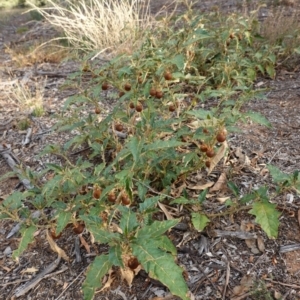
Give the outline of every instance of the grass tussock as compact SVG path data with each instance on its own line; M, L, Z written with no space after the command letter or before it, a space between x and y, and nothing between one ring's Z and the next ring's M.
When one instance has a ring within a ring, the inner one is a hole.
M44 113L43 103L44 93L44 88L46 81L43 83L37 82L32 86L22 82L16 82L8 92L7 90L7 96L11 102L15 104L22 113L26 113L31 114L37 117L42 116Z
M31 66L35 64L46 63L59 63L66 59L70 56L70 49L61 45L57 41L47 42L43 43L42 41L38 41L31 45L21 44L15 47L7 47L5 51L10 54L13 61L20 67Z
M261 33L263 37L267 40L270 45L284 46L286 52L281 54L284 56L292 53L294 49L300 46L300 10L294 8L292 10L284 6L280 6L272 9L267 17L263 22L261 28Z
M54 26L64 33L70 44L77 50L94 51L105 53L117 53L131 51L142 37L144 32L152 26L153 22L150 12L149 5L149 1L131 0L122 0L118 1L112 0L81 0L74 4L71 0L66 0L64 6L56 3L50 0L48 7L44 8L37 7L31 3L32 6L46 19Z

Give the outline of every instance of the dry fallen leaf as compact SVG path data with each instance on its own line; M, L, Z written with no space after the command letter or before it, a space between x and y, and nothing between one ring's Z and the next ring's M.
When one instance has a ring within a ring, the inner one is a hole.
M231 198L229 197L218 197L217 200L221 203L223 204L224 203L229 199Z
M212 172L215 167L219 162L225 155L228 148L228 144L226 140L222 145L218 150L218 151L215 156L211 159L210 164L209 170L208 171L208 175Z
M167 220L175 219L173 217L167 209L165 205L159 202L158 203L159 207L160 207L166 216Z
M21 274L30 273L34 273L38 271L39 270L33 267L30 268L28 268L26 269L21 271Z
M101 292L106 289L110 287L115 278L115 274L113 270L111 268L108 273L108 278L105 284L97 293Z
M193 190L204 190L214 185L214 182L208 182L202 185L193 185L195 186L188 185L187 188Z
M262 236L258 235L257 240L257 246L260 251L263 252L265 251L265 247L264 242Z
M59 256L63 258L64 260L69 261L69 257L66 254L64 250L60 248L52 238L51 235L50 235L48 230L46 230L47 239L50 245L51 249L55 252L57 252Z
M134 271L127 267L123 268L120 268L121 274L122 279L125 279L129 286L130 288L132 283L132 282L135 276L135 275Z
M85 240L83 236L81 235L79 235L79 236L81 243L85 248L88 254L89 252L90 254L90 247L86 241Z
M221 173L221 174L217 181L212 188L210 188L209 192L214 192L219 191L225 187L223 186L227 186L226 185L227 180L226 175L225 173Z

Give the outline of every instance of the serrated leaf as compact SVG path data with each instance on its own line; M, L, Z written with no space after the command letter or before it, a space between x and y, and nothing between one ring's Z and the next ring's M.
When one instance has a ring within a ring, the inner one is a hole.
M22 205L22 201L24 198L24 194L18 191L16 191L7 197L3 202L3 206L12 210L15 210L21 207Z
M58 215L57 221L56 234L58 234L66 227L72 216L72 213L70 212L60 211Z
M174 220L159 221L155 221L150 225L145 226L140 230L139 230L137 234L137 238L143 240L146 238L155 238L160 236L164 233L169 229L173 227L177 224L179 223L179 219L172 219Z
M154 246L155 244L155 247L160 248L160 249L170 253L175 256L177 253L177 252L176 248L172 242L166 235L163 235L161 236L151 240L151 244L152 242Z
M111 265L123 267L122 254L122 249L120 243L119 245L111 246L109 250L109 261L113 264Z
M290 180L290 176L287 174L283 172L278 168L272 165L267 165L267 167L272 177L273 181L277 183L287 181L285 180Z
M112 266L112 262L109 260L109 256L107 255L100 255L102 256L97 256L93 262L89 267L87 271L87 275L82 287L83 292L84 296L84 300L92 300L96 289L101 287L102 285L102 278L107 274L109 270Z
M212 117L212 112L208 110L200 109L197 110L189 111L188 110L187 114L192 115L199 119L204 120L206 120L208 115L209 116Z
M158 280L170 289L171 293L178 296L184 300L189 300L189 297L187 297L188 289L187 285L182 275L182 270L176 263L175 265L174 259L171 255L166 253L162 250L158 249L152 244L145 241L145 243L132 245L133 255L135 255L139 261L151 278Z
M94 174L95 176L99 176L105 167L105 163L102 163L98 165L94 168Z
M126 235L138 227L139 223L137 221L136 215L133 211L126 207L121 207L122 216L119 225L125 235Z
M88 229L93 235L96 241L100 243L104 243L104 244L112 242L118 242L120 239L120 234L118 233L110 232L101 228L98 227L100 226L94 226L92 225L90 226L86 224Z
M136 136L133 136L127 144L128 149L130 150L133 156L134 161L137 162L140 152L141 149L140 142Z
M260 113L254 112L247 112L245 115L249 117L253 122L269 127L272 127L271 123L262 115Z
M184 145L184 143L176 140L169 140L161 141L163 140L159 140L155 142L148 145L144 148L146 150L144 151L158 150L172 147L172 148Z
M280 213L276 210L276 205L270 203L266 201L261 201L259 202L255 202L252 207L252 209L248 212L251 214L255 216L256 218L255 220L262 228L270 238L276 238L278 234L279 220Z
M143 201L145 202L140 203L139 207L139 211L143 213L144 212L150 209L155 207L157 203L157 202L161 200L161 197L160 196L156 196L154 197L148 198Z
M192 222L196 230L201 231L203 230L210 221L204 214L195 212L191 214L192 218Z
M31 227L22 228L20 231L22 235L18 248L19 249L14 250L12 256L15 259L19 257L23 251L27 248L28 244L32 242L34 239L34 232L38 229L34 226L29 226Z

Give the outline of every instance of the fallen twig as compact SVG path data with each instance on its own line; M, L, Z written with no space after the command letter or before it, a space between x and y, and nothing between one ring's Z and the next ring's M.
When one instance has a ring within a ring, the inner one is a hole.
M58 258L53 262L46 268L40 273L32 280L20 287L16 289L15 294L16 297L19 297L24 295L30 290L34 287L48 274L56 269L60 262L61 258L59 255Z

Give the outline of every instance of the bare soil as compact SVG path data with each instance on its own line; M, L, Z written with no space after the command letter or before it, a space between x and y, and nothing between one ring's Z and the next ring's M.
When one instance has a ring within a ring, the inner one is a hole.
M268 238L250 215L242 211L226 217L221 217L200 234L192 232L188 227L183 231L174 228L168 235L178 248L178 262L185 270L185 277L191 291L196 299L300 299L300 250L283 253L279 251L281 246L300 243L300 196L291 191L282 196L272 200L281 212L279 235L276 240ZM48 39L55 35L54 31L41 22L33 21L27 16L17 12L0 24L0 140L2 145L9 145L17 158L25 165L35 170L42 169L47 158L37 158L37 155L44 146L51 143L62 143L68 139L68 135L57 134L37 135L50 128L55 121L52 117L53 113L59 111L65 99L77 91L60 89L68 74L78 69L81 65L73 61L65 61L58 64L53 62L43 61L27 66L19 66L14 57L5 51L7 45L12 48L16 48L27 43L31 43L42 37ZM275 80L261 78L258 83L262 87L267 87L265 100L254 99L243 109L260 112L271 122L273 128L268 128L252 123L239 124L240 132L230 134L228 141L231 147L230 156L232 167L229 180L234 182L244 193L265 184L272 190L274 186L265 165L271 163L288 174L300 169L300 82L299 61L295 61L294 67L279 69ZM52 251L47 241L45 231L37 232L34 243L23 253L18 262L12 260L11 254L18 246L21 235L17 234L8 239L7 235L15 224L9 221L0 221L0 299L15 299L16 289L33 278L57 258L57 254ZM85 278L85 271L95 255L105 252L105 248L91 244L88 233L82 235L92 249L89 254L81 243L80 249L82 261L76 263L74 251L76 236L71 229L67 228L57 243L71 258L70 262L61 261L52 275L42 280L32 290L17 299L83 299L81 285ZM20 110L6 95L16 79L24 82L33 87L35 82L45 82L44 104L47 112L45 116L38 118L31 117L32 127L34 131L32 142L28 146L21 145L26 133L18 128L18 122L28 113ZM134 280L131 288L122 282L119 272L115 270L115 280L107 290L96 294L95 299L178 299L169 295L165 287L148 277L146 273L141 271ZM227 236L216 237L216 230L238 231L243 226L261 238L261 244L251 248L243 239ZM0 187L0 202L16 188L20 180L16 177L9 177ZM11 170L4 159L0 154L0 177ZM208 10L219 1L205 1L198 5L200 10ZM209 177L200 179L217 181L223 170L221 166ZM237 9L236 2L220 1L227 11ZM219 204L215 196L207 205L214 207ZM24 26L29 27L25 33L19 33L18 28ZM152 9L154 13L160 8L154 0ZM233 294L238 288L242 289L238 295ZM165 9L172 9L167 4Z

